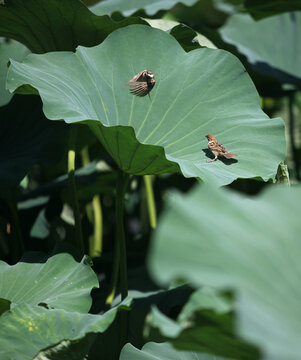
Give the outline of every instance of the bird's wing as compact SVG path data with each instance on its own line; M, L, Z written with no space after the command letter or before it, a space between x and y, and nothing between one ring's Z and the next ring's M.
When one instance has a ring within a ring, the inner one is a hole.
M144 73L148 70L144 70L140 72L133 77L126 85L130 85L131 83L145 81L144 77Z
M130 88L130 92L135 95L142 97L147 95L148 94L150 90L148 86L147 82L134 82L129 84Z

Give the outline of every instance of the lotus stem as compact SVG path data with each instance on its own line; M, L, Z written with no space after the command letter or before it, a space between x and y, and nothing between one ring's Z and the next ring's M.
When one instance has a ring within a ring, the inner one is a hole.
M74 215L75 227L75 246L79 251L82 256L84 253L84 246L82 232L80 212L79 207L79 203L76 189L75 174L74 175L75 169L75 148L77 133L77 125L71 125L71 130L69 142L68 157L68 170L69 186L72 202L73 211Z
M90 246L89 255L92 257L96 257L101 255L102 251L102 247L103 225L103 220L101 203L100 196L96 194L94 195L92 201L92 205L87 203L86 210L89 221L93 222L94 229L93 236L90 242ZM83 166L87 166L90 162L88 147L86 147L81 151L82 162Z
M153 188L152 184L153 180L153 176L151 175L145 175L143 176L145 185L146 193L147 206L148 210L150 225L152 229L156 228L157 221L156 212L156 208L155 204Z

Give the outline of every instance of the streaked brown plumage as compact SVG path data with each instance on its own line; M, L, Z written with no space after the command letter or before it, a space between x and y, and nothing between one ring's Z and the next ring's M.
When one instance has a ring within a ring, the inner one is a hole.
M214 159L210 160L208 160L208 162L212 162L217 160L218 156L223 156L228 159L229 159L235 156L239 156L239 155L227 152L226 148L220 143L217 141L214 135L209 134L205 136L208 140L208 148L214 155L215 156Z
M130 87L130 92L134 95L141 97L143 97L147 95L148 94L150 98L150 92L154 86L155 84L155 80L153 72L149 70L143 70L132 78L132 79L125 85Z

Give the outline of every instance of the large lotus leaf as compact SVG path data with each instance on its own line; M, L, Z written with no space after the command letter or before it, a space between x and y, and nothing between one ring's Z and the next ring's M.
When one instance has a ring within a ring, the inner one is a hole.
M246 9L250 12L255 19L260 19L266 17L272 16L276 14L301 10L301 4L300 0L245 0L245 5Z
M175 349L168 343L159 343L150 342L145 344L141 350L138 349L129 343L125 345L121 351L120 360L156 360L160 359L169 360L220 360L227 359L212 355L194 352L188 351L180 351Z
M96 276L90 266L86 265L84 260L80 263L76 262L70 254L58 254L48 259L46 263L26 263L20 262L15 265L11 266L0 260L1 277L0 286L0 297L10 300L14 304L27 303L33 305L43 304L52 308L64 309L70 311L86 312L90 309L92 301L90 294L92 288L98 287L98 281Z
M129 310L130 298L117 307L110 310L103 315L97 315L85 314L58 309L48 310L41 307L24 304L17 305L12 310L7 312L0 317L0 354L1 360L24 360L31 359L43 350L60 343L64 340L77 341L84 338L92 333L101 333L105 331L113 321L119 309Z
M284 158L285 146L283 123L281 119L269 119L259 107L259 98L254 86L242 65L233 55L224 51L204 48L186 53L172 36L162 31L148 27L134 25L113 33L99 46L91 48L79 47L76 53L63 52L40 55L29 55L22 64L13 61L8 76L8 88L13 91L24 84L29 84L38 90L43 101L45 114L50 119L63 119L68 123L86 120L98 120L87 122L120 167L127 172L137 174L161 173L180 169L185 177L198 177L206 181L215 181L219 184L227 184L238 178L261 177L265 180L274 178L278 164ZM156 85L151 93L152 101L148 97L140 98L132 96L125 85L136 73L147 68L153 70L156 80ZM207 163L207 141L204 136L212 132L229 150L239 155L238 161Z
M175 196L163 217L154 236L150 259L150 270L158 281L166 283L177 277L189 279L194 285L208 284L221 288L232 289L235 293L237 301L236 309L238 326L237 333L246 340L259 346L267 359L295 359L299 357L300 351L301 314L300 310L301 292L299 285L301 269L300 261L301 251L300 233L301 227L299 216L301 209L300 201L301 187L288 188L270 187L257 198L247 198L232 191L218 190L203 185L196 187L187 197Z
M15 41L0 41L0 106L7 104L10 100L12 96L5 88L8 66L9 58L19 61L23 60L23 59L30 51L23 45Z
M115 21L107 16L97 16L90 11L80 0L25 0L6 0L2 6L0 3L0 36L15 39L27 46L32 52L39 53L44 53L49 51L64 50L74 51L78 45L93 46L103 41L107 35L118 28L133 24L145 24L144 20L137 18L128 18L121 21Z
M13 188L17 186L27 173L33 164L39 162L47 166L56 163L62 159L66 145L70 127L63 122L51 122L46 119L42 111L41 102L37 96L24 96L16 95L10 103L0 108L0 185L2 189L7 188ZM6 194L3 191L2 195Z
M112 13L117 11L122 13L125 16L129 16L133 14L139 10L144 10L146 14L151 15L155 14L161 10L166 10L170 9L180 2L187 6L191 6L195 4L198 0L126 0L128 1L120 0L106 0L98 3L91 7L90 6L91 11L98 15L112 14Z
M223 40L228 43L235 45L240 53L246 56L251 64L262 63L266 63L272 67L282 71L301 80L301 38L295 35L301 33L301 12L294 13L288 13L272 17L258 21L255 21L249 14L236 14L230 17L226 24L220 30Z

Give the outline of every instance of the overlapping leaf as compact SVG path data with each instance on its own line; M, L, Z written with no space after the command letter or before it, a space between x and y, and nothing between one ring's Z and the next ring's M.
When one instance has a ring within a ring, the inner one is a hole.
M278 164L284 157L285 145L282 119L270 119L260 110L258 95L255 88L240 62L232 55L224 51L208 49L199 49L186 53L172 36L162 31L148 27L134 25L115 32L108 37L103 44L93 48L79 47L76 53L50 53L43 55L29 55L23 64L13 62L8 76L8 86L12 91L25 84L29 84L38 90L43 101L45 114L50 119L63 119L69 123L87 120L91 128L120 167L129 173L140 174L163 173L180 169L185 177L198 177L205 181L214 181L220 185L229 183L238 178L261 177L265 180L274 178ZM151 93L152 101L148 97L140 98L132 96L125 85L134 75L144 69L150 69L155 73L156 85ZM206 154L207 144L205 137L207 133L212 133L232 152L239 154L238 161L233 163L218 161L214 163L207 163L208 158Z
M121 0L106 0L98 3L90 8L95 14L100 15L111 14L116 11L120 12L125 16L129 16L133 14L139 10L144 10L148 15L152 15L156 14L159 10L167 10L173 7L178 3L182 3L187 6L191 6L195 4L198 0L129 0L125 1Z
M196 187L185 199L179 196L174 197L170 209L165 214L153 240L153 246L150 259L150 270L158 281L166 283L175 278L188 279L197 286L205 284L235 291L237 307L238 334L246 340L259 346L264 354L264 358L273 359L298 359L301 349L299 340L301 315L300 308L301 294L299 283L301 269L299 260L301 252L300 233L301 229L299 220L301 188L297 187L291 189L279 187L270 188L257 199L249 199L233 192L218 190L204 185Z
M272 17L258 21L253 20L249 14L236 14L232 16L221 30L221 34L224 41L232 44L236 46L241 54L246 55L251 64L261 63L265 63L294 77L301 79L301 38L295 35L301 33L301 12L288 13Z
M8 300L15 304L26 303L32 305L44 304L46 306L70 311L85 312L89 311L92 301L90 296L90 292L93 287L98 287L98 281L92 269L83 262L77 263L69 254L59 254L48 259L47 263L24 263L20 262L12 266L7 265L5 262L0 262L1 275L0 286L0 297Z

